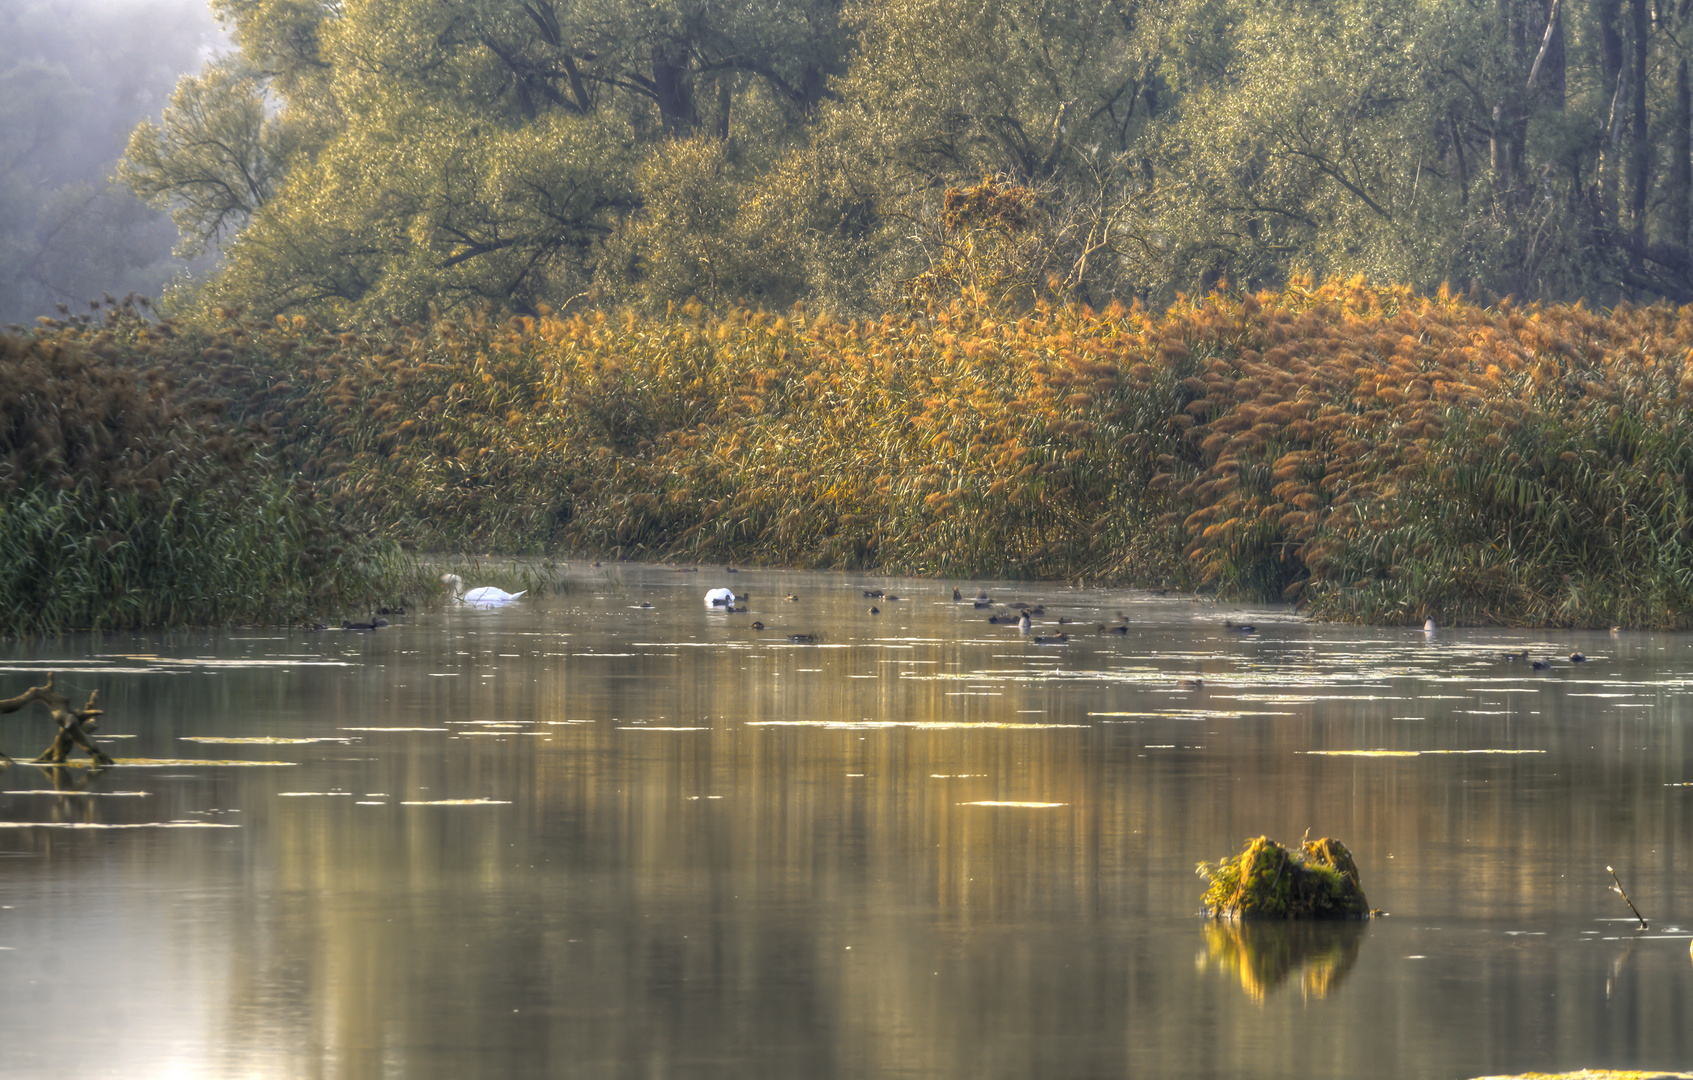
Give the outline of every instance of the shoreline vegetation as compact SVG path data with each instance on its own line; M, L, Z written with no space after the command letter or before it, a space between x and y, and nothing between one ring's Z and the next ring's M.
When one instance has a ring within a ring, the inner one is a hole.
M465 314L348 330L299 315L258 322L226 308L200 324L161 319L142 302L109 300L0 339L1 634L263 618L284 621L369 603L420 579L409 551L590 552L612 558L862 569L938 577L1051 579L1208 592L1228 600L1295 603L1313 618L1374 624L1682 628L1693 618L1693 307L1481 304L1451 292L1303 280L1276 291L1183 298L1164 312L1040 304L1011 313L966 298L867 321L797 307L782 313L682 305L665 313Z

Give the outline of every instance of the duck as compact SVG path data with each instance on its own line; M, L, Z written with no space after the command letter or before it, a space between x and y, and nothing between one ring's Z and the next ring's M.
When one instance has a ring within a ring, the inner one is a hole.
M791 643L800 644L816 644L820 639L818 635L811 633L794 633L788 635L788 639Z
M731 589L725 588L715 588L708 591L704 597L705 605L712 607L732 607L737 598Z
M349 622L344 619L341 625L341 630L372 631L379 629L381 625L386 625L385 621L381 622L373 621Z
M1195 677L1181 680L1180 685L1185 688L1192 689L1203 689L1205 684L1202 677Z
M1434 619L1431 617L1426 619L1423 629L1424 633L1431 635L1435 633L1437 629L1437 625Z
M1534 670L1545 670L1552 667L1552 662L1548 660L1542 660L1536 659L1531 662L1531 665Z
M1107 627L1102 624L1097 626L1096 633L1101 634L1113 634L1126 635L1127 631L1127 626L1122 624Z
M881 590L869 589L863 591L863 597L869 599L878 599L883 598L886 594Z
M764 624L760 621L754 621L751 625L751 629L755 631L761 631L765 629Z
M1063 644L1067 643L1069 639L1068 634L1060 633L1061 634L1050 636L1037 636L1033 638L1033 642L1038 645Z
M513 594L493 586L478 587L466 591L462 579L456 574L449 573L441 575L441 581L452 593L457 602L475 605L493 605L506 603L517 599L526 594L527 589Z
M952 591L952 601L955 603L961 602L963 599L961 592L956 586Z
M873 615L880 615L880 609L873 605L868 610L868 614Z
M1025 634L1030 632L1032 627L1032 619L1029 612L1026 610L1021 613L1018 623L1020 630Z
M1585 662L1587 659L1584 654L1578 651L1570 653L1569 660L1573 663L1578 663Z
M798 602L799 598L796 594L790 593L784 597L784 602Z
M1226 621L1224 625L1228 629L1232 630L1239 633L1255 633L1257 629L1254 624L1236 624L1231 621Z

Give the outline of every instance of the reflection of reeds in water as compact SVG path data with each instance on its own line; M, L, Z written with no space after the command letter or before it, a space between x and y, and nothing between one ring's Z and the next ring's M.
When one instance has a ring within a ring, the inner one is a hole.
M1201 958L1202 967L1235 974L1247 994L1259 1002L1279 988L1298 970L1302 992L1306 998L1324 998L1340 986L1356 962L1366 929L1361 923L1270 923L1214 920L1205 923L1206 952Z

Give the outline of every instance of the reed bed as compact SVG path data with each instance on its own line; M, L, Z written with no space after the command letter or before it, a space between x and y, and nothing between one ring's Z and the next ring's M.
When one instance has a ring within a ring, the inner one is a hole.
M1693 309L1492 305L1357 282L1297 282L1278 292L1186 298L1165 312L1044 305L1010 315L967 299L873 320L684 306L654 319L623 312L501 317L490 311L350 332L301 317L257 324L228 311L216 327L175 327L131 310L43 326L35 342L86 345L136 369L162 365L193 395L226 399L230 421L264 426L270 452L327 494L346 528L431 550L588 551L620 557L861 568L943 576L1051 578L1212 590L1229 597L1297 602L1317 617L1365 622L1681 627L1692 621Z
M225 401L178 393L163 369L114 364L72 335L58 334L40 341L12 334L0 337L0 636L29 636L69 630L301 621L340 610L359 609L417 583L415 571L394 543L356 537L338 523L307 480L287 476L266 453L262 431L224 419Z

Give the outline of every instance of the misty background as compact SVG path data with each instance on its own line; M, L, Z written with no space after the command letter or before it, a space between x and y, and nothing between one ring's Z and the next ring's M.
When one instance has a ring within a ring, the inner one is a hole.
M75 309L107 293L157 296L191 265L171 255L179 235L168 215L149 208L110 178L131 130L143 119L159 117L180 75L196 71L228 42L204 0L0 0L0 187L0 323L26 323L64 303Z

